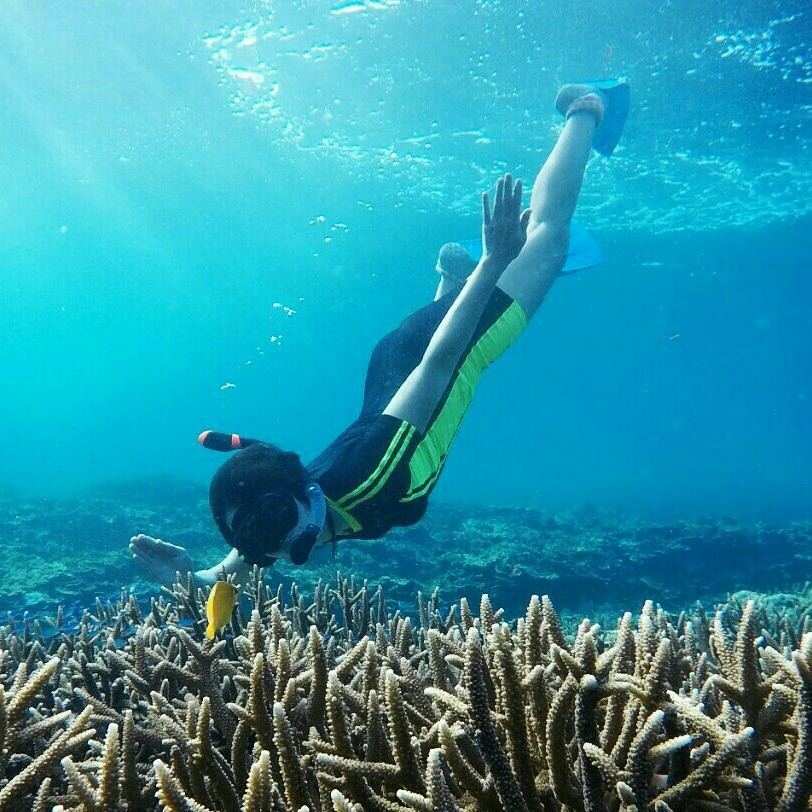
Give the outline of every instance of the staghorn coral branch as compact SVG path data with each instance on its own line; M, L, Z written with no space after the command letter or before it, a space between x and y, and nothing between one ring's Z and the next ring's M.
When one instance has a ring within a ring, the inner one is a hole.
M405 787L420 792L425 790L419 767L412 744L412 734L404 702L397 677L392 671L387 671L385 682L385 693L393 750L396 762L400 770L400 775Z
M513 653L509 636L503 635L496 653L495 661L501 689L503 705L505 709L508 744L511 764L516 775L523 798L531 812L539 809L539 803L536 795L535 780L528 743L525 698Z
M42 782L38 790L31 809L31 812L49 812L51 806L48 805L48 800L51 790L52 780L50 777L46 777Z
M597 705L600 697L598 681L593 674L582 676L576 698L574 727L579 753L579 770L582 789L584 812L600 812L603 808L603 791L600 771L585 754L585 748L588 743L596 745L598 738L596 715Z
M212 810L188 797L179 783L167 766L161 760L155 760L154 767L157 783L157 790L156 795L164 812L213 812Z
M121 739L121 751L119 765L119 774L120 796L132 809L138 809L141 802L141 791L138 784L139 780L136 763L137 754L135 744L133 711L128 709L124 715Z
M808 654L794 652L793 660L800 682L797 705L795 713L798 732L792 762L789 768L783 792L777 807L778 812L799 812L806 808L812 791L812 663ZM808 645L812 635L807 635L804 642Z
M271 791L272 783L270 763L270 753L264 749L260 754L259 759L252 763L243 799L241 812L264 812L271 807Z
M9 724L8 719L8 709L4 686L2 685L2 681L0 681L0 760L6 747L6 742Z
M445 721L441 720L438 727L438 736L443 752L453 774L464 790L471 794L483 809L498 808L498 800L492 787L468 760L462 752L452 730Z
M59 657L53 657L22 684L15 685L10 696L7 700L6 721L7 726L14 725L33 702L36 697L44 688L60 667L61 661ZM26 674L28 669L20 669L20 674Z
M399 778L400 770L397 765L380 762L372 762L346 758L341 756L324 753L319 753L316 758L317 767L335 771L345 776L351 774L356 776L375 779L379 781Z
M277 701L273 707L274 742L278 753L284 782L285 796L288 802L293 808L298 809L303 806L312 804L297 750L294 734L282 703Z
M89 812L98 812L99 808L97 802L96 794L90 782L79 770L70 757L66 757L61 760L61 764L66 775L71 789L75 793L83 807Z
M240 804L230 767L220 754L213 747L211 737L211 706L209 697L205 696L201 704L197 722L197 738L192 742L193 750L193 760L197 768L210 778L211 786L210 792L214 792L219 800L218 807L223 812L239 812Z
M663 803L673 804L680 801L686 797L708 787L733 761L743 748L747 747L754 734L753 728L746 728L743 732L729 737L718 751L707 759L687 777L677 784L664 791L658 798Z
M100 812L114 812L118 809L119 799L119 787L120 753L119 730L118 725L114 723L109 725L105 739L101 767L99 775L99 784L96 805Z
M466 657L466 681L468 685L471 708L471 718L478 730L480 747L493 776L496 789L502 803L506 808L520 812L527 812L527 805L522 795L515 775L500 743L491 719L486 680L486 667L477 629L470 629L467 636Z
M35 722L31 723L17 731L13 741L9 749L16 749L24 746L31 742L43 737L47 737L51 733L53 729L60 726L65 722L69 720L72 715L71 711L67 710ZM2 752L2 746L0 746L0 752Z
M615 785L622 779L627 782L629 776L625 771L621 772L612 758L601 747L586 741L583 745L584 753L594 766L600 771L604 785L611 786Z
M456 712L458 716L465 718L468 716L468 706L466 702L458 696L435 686L429 686L424 691L426 696L447 707Z
M568 742L570 738L568 728L579 684L573 675L569 674L553 699L547 719L546 733L547 761L553 793L560 804L577 808L579 804L579 796L574 787L574 781L567 751Z
M248 720L241 720L238 724L232 742L230 755L232 771L237 790L244 791L249 779L249 770L248 766L251 740L251 729Z
M360 804L352 804L338 789L334 789L331 791L330 798L334 812L363 812L363 809Z
M56 763L60 761L63 755L79 749L95 736L96 732L93 728L74 733L67 731L55 740L46 750L6 784L0 792L0 810L12 807L12 803L22 797L29 787L46 774L54 769Z
M460 812L460 809L446 782L442 750L435 748L430 751L427 762L425 780L428 790L427 798L433 812Z
M654 767L649 758L649 752L662 733L665 716L663 710L657 710L648 716L640 731L633 740L630 747L626 763L626 770L630 775L629 785L635 800L635 804L642 809L645 805Z
M391 762L393 758L392 751L386 736L385 727L376 691L370 690L367 702L365 756L365 761L380 761Z
M326 717L326 699L328 675L328 669L321 636L316 626L311 626L308 641L308 658L313 675L310 684L310 691L307 706L309 724L314 727L321 733L325 733Z
M616 644L608 678L610 682L616 681L619 674L634 670L635 645L632 624L632 615L626 612L619 623ZM609 697L606 708L603 726L600 736L601 746L607 751L611 751L619 738L623 725L623 715L628 697L622 692L617 692Z

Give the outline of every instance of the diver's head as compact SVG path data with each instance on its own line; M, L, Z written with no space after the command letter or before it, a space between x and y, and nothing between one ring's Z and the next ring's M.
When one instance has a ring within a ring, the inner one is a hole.
M243 558L250 564L268 565L279 557L287 557L295 564L305 563L325 523L326 509L324 496L317 484L312 482L298 455L264 442L251 441L247 446L231 445L239 449L216 472L210 484L209 499L213 516L225 540L237 549ZM201 440L204 445L215 446Z
M458 243L451 242L443 245L440 249L437 260L437 271L450 278L463 283L476 267L477 262L465 248Z

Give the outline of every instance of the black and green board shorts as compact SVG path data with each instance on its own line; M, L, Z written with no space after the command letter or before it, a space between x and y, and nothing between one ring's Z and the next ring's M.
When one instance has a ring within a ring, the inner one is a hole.
M393 527L413 524L423 516L432 490L438 481L451 447L483 373L518 337L528 322L522 307L498 288L492 295L471 341L425 431L421 432L407 422L382 413L400 386L420 362L432 336L453 302L456 294L449 294L415 312L378 343L370 358L366 378L363 405L359 417L307 468L325 492L330 506L342 519L347 529L345 537L380 538Z

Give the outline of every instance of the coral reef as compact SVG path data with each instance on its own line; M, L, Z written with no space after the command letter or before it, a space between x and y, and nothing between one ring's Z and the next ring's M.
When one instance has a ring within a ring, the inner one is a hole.
M528 594L545 592L556 595L557 608L564 614L599 616L653 598L665 607L678 609L696 600L714 604L744 585L759 591L796 590L812 570L812 522L779 525L742 525L722 519L657 524L594 511L550 515L528 510L436 504L418 526L395 531L382 541L338 544L335 563L327 550L304 568L277 565L269 577L288 588L293 578L310 591L319 580L333 580L336 568L359 574L385 587L388 599L407 610L417 591L431 592L441 571L443 593L467 597L473 604L484 591L512 617L522 613ZM0 531L4 577L0 581L0 610L54 611L57 601L80 612L98 596L116 596L121 584L134 584L144 598L152 587L141 581L126 552L126 540L136 532L147 532L188 547L201 568L221 559L226 550L210 519L204 488L177 485L143 486L133 483L106 494L63 501L0 501ZM13 564L27 562L19 571Z
M627 613L611 631L585 620L568 636L549 598L533 596L523 616L511 624L484 594L475 613L465 598L441 612L437 594L418 596L415 618L388 609L383 592L342 577L306 596L297 586L272 592L257 569L244 587L251 606L235 611L226 635L216 642L204 639L205 594L180 581L143 611L130 594L85 612L76 630L67 630L58 616L50 633L39 621L0 629L0 810L223 812L387 812L477 810L492 812L727 810L808 810L812 773L812 617L809 606L792 611L753 600L727 602L709 616L700 610L673 617L647 601L636 621Z

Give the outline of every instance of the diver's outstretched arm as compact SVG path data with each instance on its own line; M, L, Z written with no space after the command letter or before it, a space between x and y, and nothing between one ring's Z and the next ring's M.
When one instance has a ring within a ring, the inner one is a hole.
M511 175L507 175L498 182L495 205L492 215L487 194L483 195L483 256L435 331L420 362L400 387L383 413L409 423L421 432L425 430L455 373L461 357L469 345L499 278L521 250L525 240L530 211L521 213L521 181L514 187Z
M192 571L197 582L202 585L212 585L216 580L221 579L226 575L235 575L238 583L243 583L249 571L248 565L240 558L236 549L232 550L218 565L209 569L194 571L191 557L185 548L145 534L139 534L131 538L129 545L130 553L143 574L149 579L168 587L175 581L178 572L182 577Z
M242 559L236 549L232 549L224 559L217 565L209 569L196 571L194 574L195 579L205 585L212 585L219 580L225 580L225 576L234 575L237 583L241 585L244 584L250 569L249 565Z
M529 319L537 310L565 263L569 244L569 227L576 205L597 124L601 114L599 97L595 96L595 110L585 104L583 110L569 116L554 148L537 175L531 195L531 214L526 243L520 254L509 266L497 285L522 306Z

